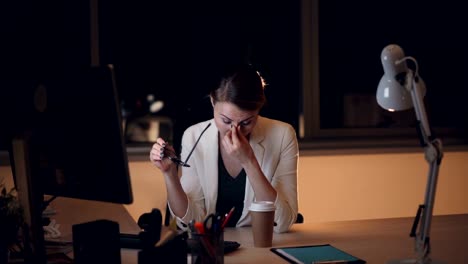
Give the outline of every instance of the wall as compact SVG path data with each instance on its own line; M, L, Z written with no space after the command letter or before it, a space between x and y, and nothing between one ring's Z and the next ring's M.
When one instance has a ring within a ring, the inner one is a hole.
M366 154L360 155L302 155L300 159L298 180L299 196L299 210L304 216L306 222L402 217L413 217L419 204L423 203L428 172L428 168L423 153ZM449 214L468 213L468 196L464 190L468 185L468 152L446 152L440 168L434 214ZM162 209L164 214L166 191L162 176L159 171L148 162L130 162L130 167L134 192L134 204L126 206L131 215L136 219L144 212L154 207Z
M429 168L422 153L395 153L387 154L345 155L323 156L302 156L300 160L299 177L299 207L307 222L400 217L415 216L418 205L424 202L424 198L428 172ZM440 168L439 178L434 209L434 214L449 214L468 213L468 196L464 190L468 185L468 152L446 152Z
M419 204L423 202L428 170L428 166L425 161L423 153L407 153L369 154L351 155L302 155L300 159L299 172L299 209L307 222L402 217L413 217ZM434 214L451 214L468 213L468 195L465 190L468 186L468 152L446 152L440 168ZM166 191L163 178L158 169L152 166L149 161L130 161L130 169L134 194L134 204L124 206L136 221L143 212L148 212L153 208L158 208L165 214L165 207ZM11 177L8 167L0 167L0 175Z

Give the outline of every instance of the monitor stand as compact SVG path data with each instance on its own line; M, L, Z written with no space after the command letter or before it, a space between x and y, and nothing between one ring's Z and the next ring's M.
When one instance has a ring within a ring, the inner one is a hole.
M30 153L29 138L25 136L13 139L12 144L13 162L12 167L14 179L19 201L24 211L24 223L22 229L22 236L24 251L24 257L25 263L46 263L46 254L44 240L44 233L42 223L42 208L43 196L40 190L40 183L36 182L38 179L31 178L31 166L29 157Z

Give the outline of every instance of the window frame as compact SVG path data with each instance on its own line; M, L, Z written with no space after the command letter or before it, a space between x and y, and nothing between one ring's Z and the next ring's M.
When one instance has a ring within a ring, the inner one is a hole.
M302 76L302 111L299 115L299 130L298 136L301 150L346 149L367 149L372 148L376 149L389 148L414 149L421 146L416 128L340 128L326 129L321 127L320 120L320 79L319 58L320 54L319 39L319 0L301 0ZM468 131L464 129L452 127L446 127L442 128L431 128L438 137L444 137L444 145L457 147L468 145Z

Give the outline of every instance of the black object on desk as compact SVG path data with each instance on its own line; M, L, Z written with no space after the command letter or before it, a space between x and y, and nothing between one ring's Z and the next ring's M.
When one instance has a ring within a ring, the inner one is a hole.
M138 256L138 263L142 264L158 263L187 264L187 244L186 242L187 234L183 233L176 236L163 245L156 247L157 242L161 239L162 220L162 216L159 209L152 209L151 212L142 214L138 220L138 224L142 231L137 234L129 234L121 233L119 237L119 244L120 248L139 249Z
M141 241L142 246L148 248L152 248L160 239L162 224L162 215L159 209L152 209L151 213L145 213L140 216L138 220L138 224L143 231L139 233L139 237Z
M123 248L138 249L153 248L154 246L160 239L162 224L162 217L161 213L159 209L152 209L152 211L141 215L138 220L138 224L142 231L137 234L130 234L120 233L120 247Z
M121 257L119 241L119 223L108 220L99 220L80 224L72 225L73 239L74 263L79 264L99 263L120 264L121 262Z
M238 242L234 241L224 241L224 254L227 254L234 251L240 247L240 244Z
M145 248L138 252L138 264L168 263L175 264L187 264L187 232L183 232L159 247Z

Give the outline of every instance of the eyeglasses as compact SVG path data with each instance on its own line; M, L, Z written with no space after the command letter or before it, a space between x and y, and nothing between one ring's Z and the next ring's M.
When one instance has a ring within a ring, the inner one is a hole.
M185 161L183 161L177 158L178 157L173 157L169 156L168 158L173 162L181 166L185 167L189 167L191 166L187 163L192 154L201 138L204 133L211 125L211 123L208 123L208 124L201 133L191 150L188 155Z

